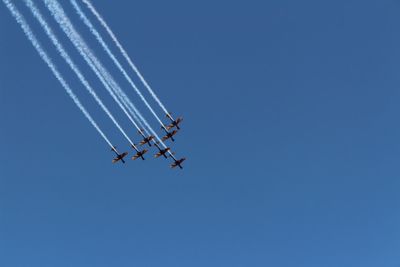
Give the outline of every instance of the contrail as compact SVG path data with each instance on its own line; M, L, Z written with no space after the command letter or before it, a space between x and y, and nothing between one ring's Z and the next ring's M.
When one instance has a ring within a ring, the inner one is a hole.
M78 40L77 32L71 31L75 29L71 29L66 25L65 16L59 16L56 10L53 10L53 6L51 6L53 2L49 2L45 0L47 6L51 12L53 16L71 41L77 49L78 51L98 77L109 93L125 114L133 124L138 130L140 129L135 121L128 112L122 103L123 99L117 94L112 89L106 80L107 79L112 76L108 74L103 73L106 72L97 59L93 57L89 58L86 54L84 49L88 47L81 47L84 45L83 40ZM100 70L96 69L95 62L97 66ZM105 76L106 78L102 77Z
M92 69L115 100L128 117L134 124L134 122L124 107L121 102L131 110L136 111L133 115L139 117L140 119L158 140L165 146L160 139L141 114L137 110L133 104L108 72L99 61L96 57L83 39L73 26L71 22L66 15L64 11L57 1L49 0L44 0L47 7L57 22L81 55ZM117 95L119 99L115 98L115 94ZM135 127L139 128L138 127L135 123Z
M128 54L120 43L111 29L89 0L82 0L87 6L97 19L102 25L105 29L115 44L119 49L124 58L125 58L130 66L137 75L148 91L154 99L167 115L169 113L165 107L144 78L139 71L135 65L132 61ZM165 126L162 122L154 112L149 106L147 102L143 97L136 87L119 62L115 57L99 33L84 13L80 7L76 0L70 0L73 6L83 21L94 35L103 48L111 58L135 90L142 98L142 99L162 126ZM143 121L154 136L156 136L157 140L166 148L166 146L154 131L148 124L146 120ZM133 105L134 112L140 115L140 113ZM148 135L148 131L146 130L146 131Z
M144 78L139 71L135 65L132 61L128 54L122 46L118 40L113 32L102 17L97 11L94 7L89 0L82 0L88 7L105 29L110 36L113 41L129 64L130 66L137 75L146 88L154 99L156 101L166 114L168 113L167 109L165 107ZM75 3L75 0L71 0L74 1Z
M64 79L50 58L45 51L30 28L22 14L18 11L14 4L11 3L10 0L3 0L3 2L7 7L10 11L13 16L21 27L25 34L39 54L40 56L45 62L51 70L54 75L61 84L71 98L77 106L98 132L108 144L110 147L114 147L109 140L105 135L97 124L87 111L73 92L69 85Z
M42 27L57 49L59 53L67 63L77 76L81 82L108 116L124 136L128 140L131 145L135 145L125 132L108 109L97 95L79 69L74 63L71 58L68 54L55 35L53 31L46 21L41 13L35 5L31 0L25 0L25 3L31 11L36 19L37 19Z
M163 124L162 122L155 112L148 103L140 91L126 72L120 63L111 51L99 33L87 17L83 12L78 4L75 0L71 0L71 2L76 11L84 23L89 29L96 38L99 43L100 43L104 50L109 56L117 67L133 88L152 113L160 123L162 126Z

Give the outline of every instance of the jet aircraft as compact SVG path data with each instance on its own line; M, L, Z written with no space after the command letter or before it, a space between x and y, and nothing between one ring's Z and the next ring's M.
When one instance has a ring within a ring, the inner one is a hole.
M124 158L124 157L128 155L128 152L125 152L121 154L120 155L116 149L116 147L112 147L111 151L115 152L116 156L117 157L113 159L112 162L113 163L115 163L119 161L122 161L122 163L125 163Z
M168 117L171 121L171 123L169 125L165 126L167 130L169 130L173 128L174 127L176 127L179 131L180 129L179 124L183 121L183 117L180 117L175 120L172 117L170 113L168 113L167 115L166 113L167 119Z
M178 131L176 130L171 131L173 132L168 132L167 130L167 134L163 137L162 136L162 141L164 141L170 139L173 141L174 141L176 140L172 137L178 133Z
M151 142L155 137L152 135L146 137L143 131L143 129L139 130L138 132L143 138L143 140L138 144L143 145L148 144L151 148L151 145L152 147Z
M167 158L167 154L166 156L167 152L171 151L170 150L170 148L168 147L164 149L161 149L158 142L156 142L155 145L158 149L160 151L153 156L156 158L157 158L161 156L165 156L163 157Z
M182 158L178 160L172 155L171 156L174 160L174 164L173 162L170 166L172 167L170 168L174 168L178 166L179 166L180 169L183 169L182 164L184 160L185 162L186 158Z
M145 149L141 151L134 145L131 145L132 148L137 152L136 155L135 154L132 158L132 160L137 160L135 159L141 158L142 160L146 160L145 159L143 155L149 151Z

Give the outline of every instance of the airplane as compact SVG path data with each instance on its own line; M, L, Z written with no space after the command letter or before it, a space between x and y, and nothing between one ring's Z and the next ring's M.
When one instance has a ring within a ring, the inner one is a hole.
M132 160L135 160L139 158L139 157L143 160L144 160L146 159L142 156L149 151L145 149L141 151L138 149L137 148L135 145L131 145L132 148L137 152L136 155L135 154L132 158Z
M124 157L128 155L128 152L125 152L121 154L120 155L116 149L116 147L112 147L111 151L116 152L114 153L118 156L112 160L112 163L115 163L121 160L123 164L124 162L125 164Z
M176 140L172 137L178 133L178 131L176 130L171 131L173 132L167 132L167 133L163 138L162 136L162 141L164 141L168 139L172 139L170 140L174 141Z
M171 128L176 127L179 131L180 129L179 124L183 121L183 117L180 117L175 120L172 117L170 113L168 113L167 115L166 113L167 119L168 117L171 121L171 125L170 123L166 128L168 130L173 129Z
M155 143L156 146L159 150L160 151L153 156L156 158L157 158L161 156L165 156L163 157L167 158L166 154L169 150L170 152L170 148L168 147L164 149L161 149L158 142Z
M138 132L143 138L143 140L138 144L142 145L147 144L151 147L151 142L155 137L152 135L151 135L147 137L144 135L143 130L143 129L139 130Z
M180 164L184 163L182 162L186 160L186 158L182 158L178 160L176 160L176 158L171 155L171 156L174 160L174 164L173 162L170 166L171 168L175 168L175 167L179 166L180 169L183 169L182 165Z

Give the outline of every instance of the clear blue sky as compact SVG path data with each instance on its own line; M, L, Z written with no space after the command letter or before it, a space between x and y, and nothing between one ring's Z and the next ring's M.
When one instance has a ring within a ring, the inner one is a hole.
M174 147L178 154L188 158L184 171L170 170L165 159L111 165L112 154L106 144L77 109L37 54L3 4L0 9L0 161L0 266L14 267L161 266L194 266L365 267L394 267L400 265L400 122L400 2L393 0L299 1L295 0L247 1L210 0L196 1L171 0L167 1L93 1L165 104L174 114L186 117ZM15 1L76 92L113 142L120 148L127 148L127 143L86 92L62 60L22 2ZM132 137L138 136L52 19L51 24L76 61ZM140 102L73 11L68 1L61 2L92 47L136 103ZM51 18L41 2L37 1L47 18ZM143 111L153 124L150 113Z

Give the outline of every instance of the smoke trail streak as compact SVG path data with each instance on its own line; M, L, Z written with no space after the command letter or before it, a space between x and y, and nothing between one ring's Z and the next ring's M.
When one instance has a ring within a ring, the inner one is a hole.
M133 104L108 72L99 61L96 57L83 39L80 35L75 29L71 22L66 15L62 8L57 1L49 0L44 0L47 7L50 11L52 15L65 33L81 55L92 69L115 100L131 121L134 122L124 107L121 102L126 106L130 106L132 109L137 111ZM149 129L155 136L164 147L166 146L160 139L144 118L138 111L132 115L137 116ZM115 94L117 95L119 99L115 98ZM136 128L138 126L135 124Z
M87 17L82 11L80 7L75 0L71 0L71 2L76 11L84 23L89 29L96 38L99 43L100 43L104 50L109 56L120 71L127 80L132 87L149 109L159 122L162 126L163 125L162 121L160 119L156 114L142 94L136 86L132 80L126 72L120 63L116 58L107 45L99 33Z
M90 30L94 35L103 48L107 53L120 70L131 85L140 96L145 103L149 108L162 126L164 126L162 122L150 107L143 97L139 91L119 62L113 54L106 43L82 10L76 0L69 0L84 23ZM166 114L168 113L167 109L164 106L151 88L132 61L129 56L105 21L90 2L91 1L86 0L82 0L88 7L95 16L103 26L114 42L131 67L138 76L141 81L145 86L149 92ZM143 122L151 132L163 146L165 148L167 147L164 143L158 136L147 122L145 119ZM140 117L142 117L140 113L130 101L128 104L134 113L135 113ZM144 128L147 134L150 133ZM172 156L171 152L168 153Z
M96 38L113 61L117 66L124 76L135 90L138 92L137 88L119 62L112 53L111 51L98 32L94 27L87 17L82 11L82 10L76 1L72 0L71 3L80 17L84 23L95 36ZM143 130L144 130L148 136L149 132L138 117L143 117L140 113L136 108L130 101L127 102L125 102L127 108ZM123 99L129 99L127 95L121 91L119 93L121 94ZM119 87L115 82L114 87Z
M148 136L150 131L151 133L164 148L166 148L167 147L157 134L148 123L144 118L143 116L129 99L128 97L122 90L119 86L113 79L110 75L106 70L104 70L104 74L107 78L111 85L120 97L120 98L131 113L139 122L142 126L142 127L145 131ZM145 128L144 126L143 128L143 123L146 126ZM90 53L90 48L89 51ZM147 127L148 131L146 128Z
M96 101L124 136L130 143L132 145L134 144L113 116L108 109L97 95L86 79L82 74L78 67L76 66L64 48L61 44L51 28L45 20L41 13L35 5L31 0L25 0L25 3L29 9L30 9L34 16L39 22L42 27L57 49L59 53L67 63L77 76L81 82L84 86L94 98Z
M102 17L91 3L89 0L82 0L87 6L97 19L102 25L105 29L128 63L133 70L137 75L141 81L145 86L154 99L156 101L166 114L168 113L167 109L165 107L161 102L150 86L141 74L127 53L118 40L113 32Z
M108 144L111 147L113 147L111 143L91 116L81 103L70 87L64 79L56 67L39 42L27 23L25 19L22 15L12 3L8 0L3 0L3 2L7 7L10 11L13 16L21 27L25 34L39 54L42 59L48 66L51 70L54 75L77 106L98 132Z
M73 32L69 31L69 29L64 23L61 17L54 11L49 7L50 3L45 0L46 4L51 12L53 16L67 35L78 51L84 58L87 63L95 73L105 87L109 93L125 114L133 124L138 130L140 129L135 121L128 112L124 106L122 102L123 101L119 95L115 92L112 89L103 76L108 76L104 74L102 75L96 67L92 61L86 54L81 46L83 44L73 36ZM103 67L103 71L105 71Z

